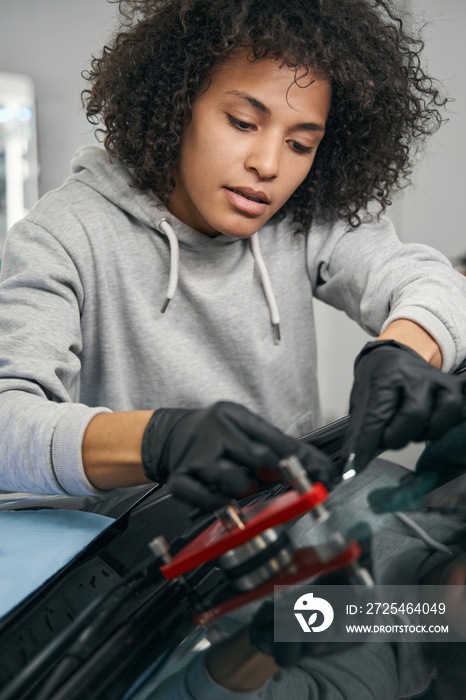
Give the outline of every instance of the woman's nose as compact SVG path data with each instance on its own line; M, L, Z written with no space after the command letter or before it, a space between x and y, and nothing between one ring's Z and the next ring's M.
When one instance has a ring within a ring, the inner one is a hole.
M272 138L262 135L254 141L245 162L247 169L256 171L260 178L264 180L275 179L279 173L280 151L280 145Z

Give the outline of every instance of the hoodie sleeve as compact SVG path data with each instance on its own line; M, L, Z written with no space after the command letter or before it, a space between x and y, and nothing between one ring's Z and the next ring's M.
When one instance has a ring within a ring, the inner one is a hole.
M90 420L98 413L109 411L105 406L91 408L75 402L78 392L82 344L80 318L84 302L83 291L78 272L72 260L61 244L43 228L24 219L14 226L8 234L0 287L0 459L0 488L9 491L24 491L43 494L85 495L99 493L86 478L81 457L83 435Z
M386 218L377 223L363 224L356 229L349 229L341 221L332 227L317 227L311 231L308 241L308 267L316 297L346 313L371 335L378 335L392 322L399 319L407 319L417 323L433 336L442 350L444 371L449 372L456 368L466 356L466 278L455 271L446 257L434 249L422 244L403 244L397 237L392 223Z

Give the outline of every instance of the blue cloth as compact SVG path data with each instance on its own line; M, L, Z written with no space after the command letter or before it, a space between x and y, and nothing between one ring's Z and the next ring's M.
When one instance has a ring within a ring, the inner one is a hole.
M70 561L104 530L112 524L113 519L105 516L79 511L59 510L19 511L0 511L0 618L11 610Z

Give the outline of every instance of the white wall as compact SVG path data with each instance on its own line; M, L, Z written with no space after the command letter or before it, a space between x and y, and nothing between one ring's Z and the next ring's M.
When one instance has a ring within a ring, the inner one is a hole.
M83 69L89 66L91 55L99 52L112 31L117 10L116 6L103 0L18 0L14 2L0 1L0 71L28 74L33 78L36 91L39 160L41 165L39 188L40 195L59 185L69 172L69 164L75 150L84 143L96 143L92 130L81 109L80 92L87 86L80 74Z
M423 31L426 44L425 54L430 72L440 80L448 96L454 99L447 107L449 121L431 139L427 152L415 174L415 188L405 194L402 202L401 231L404 240L424 242L435 247L451 258L466 253L466 238L462 213L465 196L466 124L466 0L411 0L413 14L423 17L427 23Z

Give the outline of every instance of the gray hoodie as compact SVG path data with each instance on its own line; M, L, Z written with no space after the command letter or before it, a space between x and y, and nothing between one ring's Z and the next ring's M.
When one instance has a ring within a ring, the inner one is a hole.
M313 295L341 309L373 335L397 318L408 318L427 328L442 348L445 372L452 369L466 357L466 282L439 253L423 245L401 245L388 219L350 230L341 222L315 227L306 235L293 235L289 221L271 222L248 241L221 235L211 239L179 221L161 206L154 194L131 188L131 171L100 148L86 147L77 153L70 176L60 188L47 194L7 235L0 287L0 489L78 495L96 492L84 475L81 453L83 434L90 420L99 412L170 407L201 407L221 399L240 402L292 436L314 429L319 421L313 310ZM168 295L172 299L164 313L160 311Z

